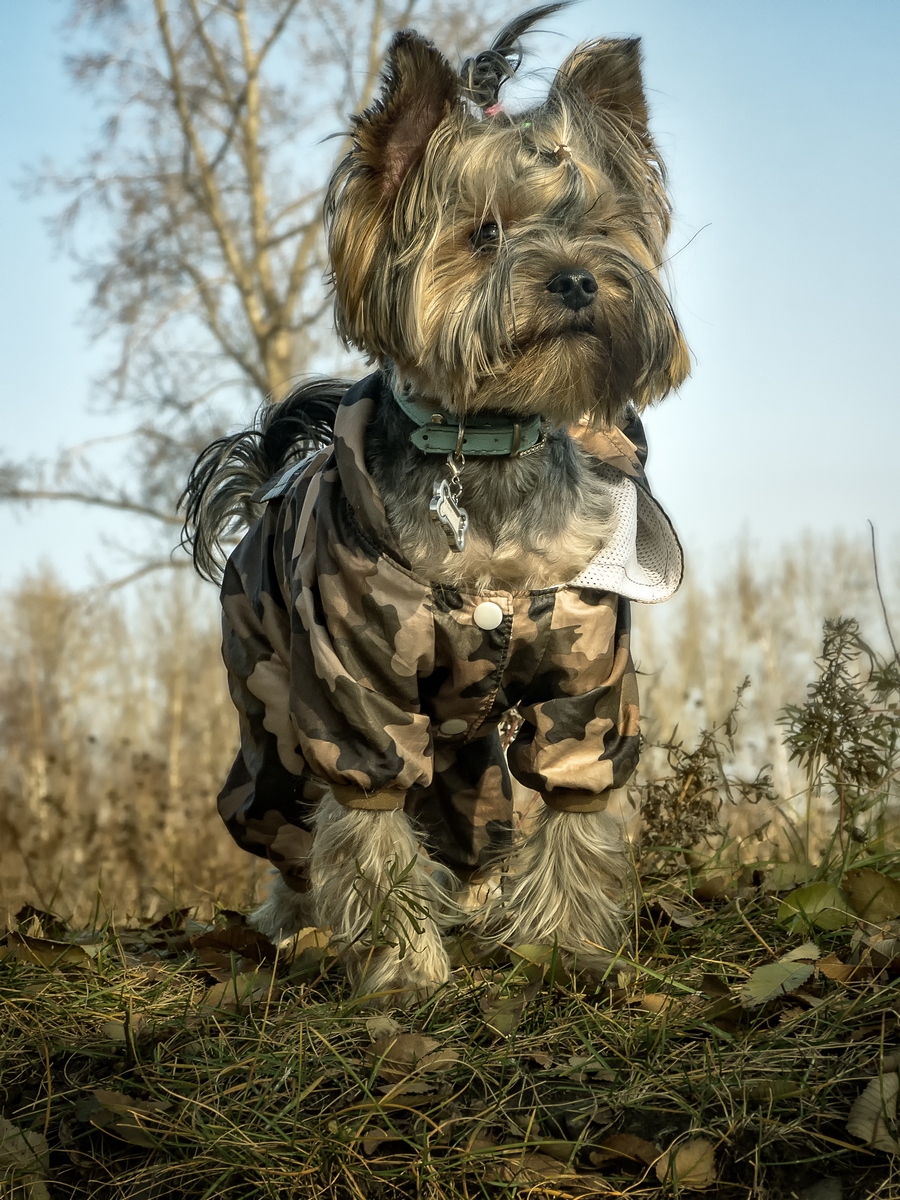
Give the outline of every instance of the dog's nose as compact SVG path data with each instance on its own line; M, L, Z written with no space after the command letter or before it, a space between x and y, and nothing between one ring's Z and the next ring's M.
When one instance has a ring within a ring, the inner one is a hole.
M592 302L599 287L594 277L589 271L581 269L568 269L556 272L547 283L547 290L557 295L566 306L576 312Z

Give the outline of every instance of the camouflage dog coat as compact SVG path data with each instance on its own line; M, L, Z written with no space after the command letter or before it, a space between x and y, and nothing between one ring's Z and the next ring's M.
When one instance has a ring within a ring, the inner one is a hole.
M303 889L313 807L328 789L346 807L405 810L420 826L430 853L465 877L508 840L513 808L509 772L554 808L587 812L604 807L611 789L624 785L636 766L639 748L638 695L629 645L629 600L659 601L672 594L681 580L682 558L675 532L645 484L642 430L635 415L625 431L571 430L607 478L615 509L615 531L603 549L571 583L524 592L470 592L433 584L413 573L398 547L364 458L365 431L386 384L378 373L351 387L339 407L332 446L289 468L257 494L266 508L229 559L223 583L224 656L241 725L241 748L218 802L220 813L240 846L275 863L292 886ZM505 754L497 726L513 706L522 718Z

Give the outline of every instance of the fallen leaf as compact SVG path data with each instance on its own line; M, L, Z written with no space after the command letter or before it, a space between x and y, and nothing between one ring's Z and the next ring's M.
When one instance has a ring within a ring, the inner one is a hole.
M538 1067L545 1069L552 1068L554 1060L550 1054L540 1051L533 1051L529 1057Z
M777 915L778 923L789 924L791 929L807 928L812 926L826 930L834 930L854 923L854 914L845 893L833 883L821 881L795 890L788 895L780 906Z
M855 911L866 920L876 924L900 916L900 880L888 876L874 869L864 868L848 872L842 882Z
M726 997L730 997L731 993L728 984L715 975L709 974L702 974L700 982L700 989L705 996L711 999L716 999Z
M403 1079L414 1071L428 1072L450 1070L459 1060L459 1053L451 1048L440 1049L440 1043L435 1039L414 1033L388 1035L376 1039L366 1051L366 1057L378 1063L378 1075L389 1080Z
M109 1020L102 1025L103 1035L111 1041L125 1043L127 1039L127 1029L125 1021L115 1020ZM129 1022L133 1033L141 1032L147 1021L142 1014L136 1013L131 1015Z
M416 1095L433 1095L436 1089L434 1082L411 1078L404 1078L395 1082L379 1085L378 1091L388 1097Z
M556 1139L542 1139L537 1144L537 1151L547 1155L559 1162L567 1164L580 1147L580 1143L576 1141Z
M746 1008L758 1007L779 996L790 994L798 989L813 973L813 964L781 961L757 968L743 986L740 993L742 1005Z
M290 950L293 955L297 956L307 950L327 951L330 947L331 939L331 931L316 927L307 927L299 931L291 941Z
M816 970L828 978L841 983L846 983L853 978L855 970L853 965L842 962L835 953L831 953L816 963Z
M729 898L737 894L737 881L735 877L728 874L718 873L710 875L697 877L694 882L692 890L694 897L700 901L709 902L719 899Z
M0 1117L0 1167L5 1175L10 1171L18 1173L20 1177L15 1181L22 1184L22 1196L28 1200L51 1200L43 1179L49 1168L49 1148L46 1138L39 1132L30 1130L22 1131L10 1121Z
M400 1032L400 1025L389 1016L377 1015L367 1019L365 1023L367 1031L373 1041L391 1037Z
M533 965L548 965L552 959L555 947L541 944L519 944L511 948L510 952L511 960L520 959Z
M812 942L807 942L800 946L787 952L781 956L779 961L787 962L808 961L815 961L819 959L821 953L817 945Z
M83 969L91 969L95 958L101 948L99 944L83 944L32 937L13 931L7 934L7 944L13 957L20 961L36 963L49 968L64 966L71 966Z
M792 862L780 862L763 865L764 877L762 888L764 892L775 892L788 891L802 884L806 883L813 872L813 868L808 863Z
M76 1113L82 1120L87 1119L93 1126L114 1134L130 1144L151 1148L157 1145L156 1139L141 1121L157 1116L172 1107L168 1102L142 1101L121 1092L104 1089L95 1089L90 1097L76 1105Z
M66 941L70 932L67 921L54 913L39 909L29 904L25 904L16 913L14 918L19 932L31 936L62 941Z
M482 1011L484 1024L496 1033L502 1036L507 1036L513 1032L518 1025L523 1015L526 1003L526 997L521 994L516 996L505 998L495 998L483 997L480 1003Z
M390 1141L393 1135L382 1129L369 1126L365 1135L359 1141L363 1154L367 1157L371 1157L380 1146L386 1141Z
M637 1007L645 1011L656 1014L668 1011L675 1007L676 1003L673 997L665 994L645 993L636 1002Z
M706 1138L698 1137L668 1148L655 1164L656 1173L661 1182L669 1181L677 1183L679 1190L703 1190L717 1181L713 1142Z
M590 1152L589 1159L593 1165L600 1166L617 1158L625 1158L651 1165L657 1160L660 1152L655 1144L632 1134L624 1133L607 1136L599 1143L600 1149Z
M896 1127L898 1093L900 1089L900 1075L892 1072L872 1079L854 1104L847 1122L847 1131L873 1148L895 1154L900 1154L900 1142L891 1131Z
M778 1020L780 1025L786 1025L800 1017L805 1016L808 1010L798 1006L793 1006L784 1009L779 1013Z
M247 926L233 924L216 928L190 938L190 943L201 961L218 967L229 968L232 954L258 963L275 960L276 948L266 936Z
M247 973L238 974L224 982L217 983L208 989L201 1002L202 1009L219 1009L235 1012L241 1011L245 1005L266 999L271 995L274 1000L278 990L273 988L273 975L271 971L263 969L257 969Z
M655 897L652 904L666 915L674 925L684 928L693 928L703 923L696 915L682 908L668 898L660 897Z

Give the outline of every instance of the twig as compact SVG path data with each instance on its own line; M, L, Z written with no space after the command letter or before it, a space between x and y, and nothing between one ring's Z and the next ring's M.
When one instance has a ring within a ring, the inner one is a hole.
M877 591L883 613L884 621L890 643L892 648L895 661L900 665L900 654L894 639L880 582L878 568L874 524L869 519L874 572Z

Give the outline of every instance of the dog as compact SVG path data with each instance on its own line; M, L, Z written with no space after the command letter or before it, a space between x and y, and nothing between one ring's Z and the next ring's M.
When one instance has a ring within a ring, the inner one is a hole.
M279 943L310 924L328 928L357 993L384 1004L429 994L450 977L442 930L462 917L463 898L505 854L504 884L491 895L484 930L509 942L553 944L568 961L607 966L626 945L631 883L623 831L605 810L611 793L630 778L639 755L638 695L629 645L629 601L663 601L680 583L683 557L672 526L646 485L640 410L677 388L688 372L688 350L660 277L670 216L664 169L650 133L637 39L600 39L578 47L559 68L544 101L513 114L499 102L500 86L520 65L520 36L558 3L524 13L460 71L414 30L397 33L386 55L379 98L353 120L351 148L330 179L325 210L337 329L346 344L367 354L376 370L353 385L329 379L305 384L263 411L255 428L214 442L197 460L185 495L186 529L200 573L214 574L223 535L243 523L251 527L225 565L222 593L225 661L241 727L241 749L218 801L221 815L238 844L277 867L274 888L251 920ZM526 837L513 844L511 774L544 804Z

